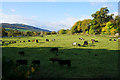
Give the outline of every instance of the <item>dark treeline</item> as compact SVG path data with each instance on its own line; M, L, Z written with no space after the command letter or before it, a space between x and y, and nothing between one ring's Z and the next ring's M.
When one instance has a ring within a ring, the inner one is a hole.
M40 31L42 32L36 32L30 31L22 32L18 30L12 30L12 29L7 31L6 29L5 31L5 28L0 27L0 36L5 37L3 36L11 37L24 36L41 36L45 35L58 34L54 31L50 32L46 32Z

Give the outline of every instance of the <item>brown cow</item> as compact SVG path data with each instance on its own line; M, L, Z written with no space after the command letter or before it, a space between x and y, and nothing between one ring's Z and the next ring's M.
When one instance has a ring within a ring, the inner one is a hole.
M33 43L35 40L32 40Z
M71 60L58 60L58 62L61 66L62 67L64 65L68 65L66 66L71 67Z
M48 60L53 62L51 63L53 63L57 61L61 59L59 58L51 58Z

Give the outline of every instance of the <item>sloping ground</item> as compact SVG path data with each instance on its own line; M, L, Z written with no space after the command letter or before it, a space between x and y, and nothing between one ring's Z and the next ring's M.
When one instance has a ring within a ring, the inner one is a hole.
M1 25L3 26L1 27L8 29L12 29L25 30L34 31L38 32L42 31L49 32L51 31L39 28L33 26L22 24L13 24L4 23L0 24Z

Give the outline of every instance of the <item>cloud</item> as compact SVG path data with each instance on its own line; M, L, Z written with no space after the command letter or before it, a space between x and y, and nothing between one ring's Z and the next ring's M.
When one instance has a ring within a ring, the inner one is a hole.
M4 10L0 9L0 13L1 12Z
M9 10L12 12L13 12L17 11L14 9Z
M31 18L37 18L37 16L31 16Z
M91 19L91 17L86 15L82 15L81 18L76 18L72 16L67 16L69 17L62 19L64 20L57 21L53 21L49 22L47 21L43 22L36 19L37 16L26 17L19 15L12 15L0 14L0 16L3 16L1 17L0 17L0 21L2 18L2 22L1 20L0 23L12 23L25 24L30 25L44 29L52 30L53 31L57 31L61 29L70 29L74 24L76 22L80 20L89 19Z

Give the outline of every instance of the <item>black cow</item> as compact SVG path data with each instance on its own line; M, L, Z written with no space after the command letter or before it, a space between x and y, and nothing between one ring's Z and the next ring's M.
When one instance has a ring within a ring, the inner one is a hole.
M53 51L56 52L54 51L58 52L58 48L53 48L49 51Z
M46 39L46 41L49 41L49 39Z
M16 66L25 65L29 64L28 63L28 61L26 60L17 60L16 62Z
M21 41L20 42L21 44Z
M98 56L96 53L95 56Z
M95 42L98 42L98 40L95 40Z
M33 60L32 63L34 65L39 65L40 67L40 60Z
M4 42L6 41L2 41L2 44L6 43Z
M78 46L81 46L79 43Z
M37 44L38 42L37 38L36 40L35 40Z
M61 59L59 58L51 58L48 60L53 62L51 63L53 63L57 61Z
M24 54L24 51L22 51L18 53L22 56L24 56L25 52Z
M71 67L71 60L58 60L58 62L61 66L62 67L64 65L68 65L66 66Z
M116 39L113 40L116 41Z
M112 41L112 39L109 39L109 41Z
M27 41L30 42L30 40Z
M8 43L11 44L13 42L11 41Z
M24 40L23 42L25 42Z
M83 45L88 45L88 42L86 41L85 40Z

